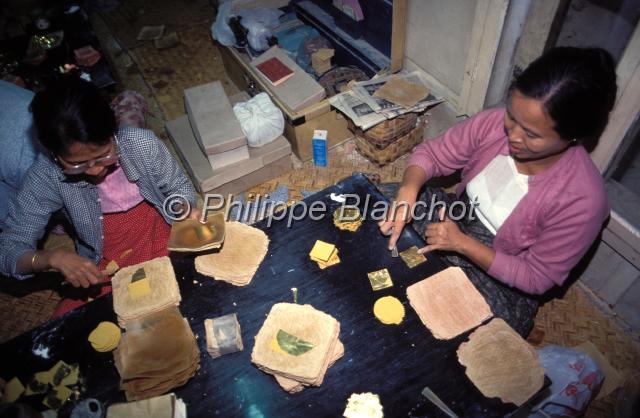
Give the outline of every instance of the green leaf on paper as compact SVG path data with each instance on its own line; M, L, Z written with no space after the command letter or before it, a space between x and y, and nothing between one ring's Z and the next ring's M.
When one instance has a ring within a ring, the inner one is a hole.
M286 332L282 330L279 330L277 336L277 341L280 348L287 353L296 356L303 354L314 348L314 345Z
M144 269L145 268L138 268L134 273L131 280L132 283L143 279L146 278L146 273Z

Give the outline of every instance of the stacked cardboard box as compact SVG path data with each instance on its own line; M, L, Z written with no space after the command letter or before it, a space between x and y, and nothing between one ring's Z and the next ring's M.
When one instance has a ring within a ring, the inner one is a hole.
M282 136L270 143L258 148L248 147L246 139L232 108L232 103L250 99L246 94L229 99L224 92L220 81L185 89L185 105L187 114L167 123L166 130L196 187L202 193L236 194L265 181L289 171L292 167L291 158L291 148L289 142Z

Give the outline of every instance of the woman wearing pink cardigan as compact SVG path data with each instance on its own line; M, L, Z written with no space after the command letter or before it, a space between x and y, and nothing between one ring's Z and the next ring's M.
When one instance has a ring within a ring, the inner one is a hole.
M490 304L495 315L502 317L525 337L530 330L538 305L536 296L564 283L569 274L594 241L609 213L603 179L584 148L592 146L606 126L616 95L614 62L609 54L601 49L554 48L533 62L514 82L505 108L486 110L451 128L439 137L422 143L413 152L396 197L396 202L406 202L395 215L380 223L381 232L390 236L389 249L394 247L405 225L414 218L424 218L434 197L451 205L455 201L464 201L465 216L459 221L455 212L441 218L414 220L413 225L428 243L420 252L440 251L448 264L461 266ZM456 196L447 195L441 190L422 189L426 181L434 177L450 175L458 170L462 173Z

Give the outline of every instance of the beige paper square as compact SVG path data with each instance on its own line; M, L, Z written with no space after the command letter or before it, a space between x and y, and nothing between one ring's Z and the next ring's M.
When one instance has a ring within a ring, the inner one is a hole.
M482 296L459 267L450 267L411 286L407 290L407 295L410 303L422 321L436 338L447 340L455 337L479 325L487 319L493 316L489 306Z
M379 97L405 108L410 108L416 105L421 100L428 96L429 92L427 88L421 85L409 82L397 76L392 76L387 82L374 93L374 97Z
M324 375L328 366L327 358L333 351L338 338L340 325L333 317L315 309L311 306L286 303L279 303L273 306L263 325L255 338L255 343L251 358L252 362L262 369L270 373L276 373L282 376L305 383L315 382ZM303 354L296 356L281 353L271 349L271 343L280 329L314 345L314 348Z
M123 268L116 273L112 280L114 310L118 316L119 323L126 328L127 320L140 317L170 306L175 306L179 304L181 298L173 267L168 257L160 257L149 261ZM139 268L143 268L150 285L150 293L141 298L137 299L129 292L129 285L134 274Z
M496 397L505 402L510 402L520 406L540 390L544 382L544 370L540 364L536 351L505 322L499 318L495 318L488 324L478 328L469 337L469 341L461 344L457 351L459 362L466 367L466 374L483 395L490 398Z

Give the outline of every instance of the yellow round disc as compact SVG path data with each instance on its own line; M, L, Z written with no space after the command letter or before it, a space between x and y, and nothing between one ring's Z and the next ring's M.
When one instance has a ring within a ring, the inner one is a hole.
M390 296L386 296L377 300L373 307L374 315L384 324L400 324L404 318L405 312L404 306L402 304L396 297Z
M105 321L100 323L89 335L88 340L96 351L110 351L116 347L121 337L121 332L118 326L114 323Z

